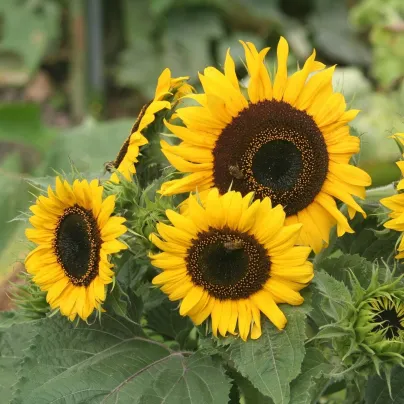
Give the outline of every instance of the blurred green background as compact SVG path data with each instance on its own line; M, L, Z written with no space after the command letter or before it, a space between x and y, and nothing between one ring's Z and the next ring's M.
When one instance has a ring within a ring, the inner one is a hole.
M290 70L302 64L315 46L320 61L338 65L334 83L336 88L345 94L350 105L363 111L352 124L363 140L359 164L371 173L375 186L398 179L399 173L394 164L398 154L395 144L386 137L397 131L404 131L404 0L247 0L0 0L0 280L10 273L14 261L22 257L25 249L24 234L25 222L11 220L25 210L33 199L26 178L36 178L43 182L57 170L70 172L72 164L80 171L90 175L102 174L104 163L113 159L142 105L153 95L157 77L164 67L170 67L175 75L190 75L192 84L197 85L197 72L209 65L221 66L227 48L231 47L240 79L245 75L239 39L253 41L257 47L270 46L275 47L281 34L287 38L291 47ZM269 55L268 64L273 67L275 51Z

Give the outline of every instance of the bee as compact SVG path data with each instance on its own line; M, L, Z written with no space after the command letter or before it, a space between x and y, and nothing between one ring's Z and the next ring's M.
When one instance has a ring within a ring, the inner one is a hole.
M232 241L227 241L223 243L224 247L228 250L232 251L235 250L242 249L244 245L242 240L236 240Z
M237 164L235 165L230 165L229 167L229 171L230 175L239 180L244 178L244 176L238 165Z
M114 167L114 163L115 162L112 161L104 163L104 171L105 169L104 173L108 172L112 172Z

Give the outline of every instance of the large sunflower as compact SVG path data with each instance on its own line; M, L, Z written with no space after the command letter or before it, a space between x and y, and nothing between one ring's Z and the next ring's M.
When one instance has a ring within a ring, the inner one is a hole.
M243 197L239 192L231 191L220 197L217 189L211 189L208 194L203 207L198 203L195 196L189 196L189 207L187 217L167 209L167 216L174 226L158 223L157 229L161 239L156 235L151 235L151 241L164 252L151 256L153 265L164 270L152 280L174 301L181 299L180 315L189 315L195 324L199 325L211 315L212 321L212 332L216 336L218 331L223 336L234 333L238 321L238 334L245 341L250 333L252 338L258 338L261 334L260 312L264 313L278 329L284 329L287 319L276 303L286 303L298 306L304 301L299 292L313 278L313 266L307 259L310 252L310 247L294 246L302 224L284 226L285 212L280 205L272 208L269 197L252 202L252 192Z
M148 143L148 140L144 137L142 133L155 119L155 114L164 109L171 109L171 102L163 98L174 95L174 101L179 96L185 95L192 91L192 87L183 82L189 78L187 77L171 78L171 72L167 67L159 77L154 98L142 108L138 117L130 132L129 137L125 140L117 156L114 161L108 164L108 168L111 172L114 168L123 175L129 181L132 174L136 173L135 165L138 161L139 151L140 147ZM120 182L117 174L113 172L110 179L116 183Z
M222 195L230 188L245 195L249 192L254 192L257 198L270 197L274 205L281 204L285 209L288 224L303 223L300 242L310 245L317 253L328 240L330 228L337 223L338 236L352 231L346 218L337 208L335 198L347 204L351 219L358 212L365 213L351 195L364 198L366 188L371 182L369 175L360 169L349 164L351 156L359 151L360 139L350 135L348 124L358 114L357 110L347 110L343 94L334 93L332 86L333 67L325 69L323 64L315 60L315 50L301 69L288 78L287 69L288 45L285 39L281 37L277 51L278 62L276 76L272 82L264 60L269 48L258 52L253 44L241 42L245 50L247 68L250 78L247 90L248 98L243 95L236 76L234 62L228 51L223 73L212 67L206 68L200 78L205 93L190 96L201 105L179 108L177 113L187 127L165 124L183 142L177 147L162 141L162 149L170 163L180 171L191 175L162 184L161 193L167 195L217 187Z
M119 217L111 217L115 204L115 195L102 200L103 187L99 185L97 179L90 182L76 180L72 186L58 177L56 181L56 193L49 187L47 196L40 196L30 209L34 215L29 219L34 228L25 230L27 238L38 245L27 257L25 261L27 272L33 275L33 280L42 290L47 291L47 301L53 309L58 308L62 314L73 321L77 315L85 321L95 308L99 310L106 296L106 285L112 282L113 266L109 261L108 256L127 247L116 239L127 231L123 223L126 219Z

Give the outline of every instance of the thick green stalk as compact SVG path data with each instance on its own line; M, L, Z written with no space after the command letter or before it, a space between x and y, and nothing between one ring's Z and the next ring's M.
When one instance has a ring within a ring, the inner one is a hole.
M396 188L396 183L392 183L387 185L379 187L373 188L368 189L366 192L366 201L378 201L383 198L391 196L397 193Z

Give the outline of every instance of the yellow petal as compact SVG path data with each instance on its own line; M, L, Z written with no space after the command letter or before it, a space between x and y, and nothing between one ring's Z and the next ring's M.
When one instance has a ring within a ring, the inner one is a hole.
M188 272L187 272L186 268L180 268L182 269L172 270L168 270L161 273L157 275L153 278L152 283L154 285L161 285L170 282L179 282L184 278L186 278Z
M192 220L172 210L169 209L165 211L168 218L175 227L189 234L189 235L194 237L198 233L198 229L192 221Z
M110 217L105 225L101 230L101 236L104 242L105 241L109 241L113 239L117 238L124 234L127 230L126 226L122 225L126 220L125 218L119 217Z
M297 283L306 284L311 281L314 275L313 266L311 262L306 261L304 264L293 266L286 264L273 263L271 266L271 276L284 280L296 282Z
M115 206L115 202L116 198L115 195L110 195L103 201L101 207L100 212L97 218L98 227L102 229L106 224L114 210Z
M151 234L150 237L150 241L160 249L160 250L168 252L174 254L185 254L187 250L187 247L182 245L170 242L165 242L160 239L156 234Z
M220 300L216 300L212 309L211 317L212 319L212 332L215 337L217 337L217 331L221 320L222 312L222 303Z
M232 304L231 300L224 300L220 303L222 303L222 308L221 317L218 328L219 329L219 333L224 337L226 336L228 329L231 317L232 317Z
M193 315L192 319L195 325L199 325L204 321L206 320L209 315L211 315L216 299L212 297L210 297L207 304L206 305L201 311L194 316Z
M192 237L189 233L175 227L167 225L163 223L158 223L156 226L157 230L162 237L168 242L172 242L172 243L186 246L190 246L191 244Z
M204 290L202 287L194 286L188 293L184 298L181 304L180 309L180 315L184 316L188 314L189 311L201 300Z
M274 82L273 89L273 97L277 100L281 100L287 85L287 61L289 49L288 44L285 38L281 37L278 44L277 53L277 71Z
M286 303L292 305L301 305L304 300L302 296L297 292L291 289L285 284L278 280L270 278L265 285L265 289L271 293L271 295L281 303Z
M275 303L270 293L262 290L254 294L250 298L253 302L268 318L280 331L286 326L287 320L283 313Z
M119 241L120 240L113 239L113 240L105 242L102 245L102 249L108 254L113 254L118 252L122 250L124 250L128 248L127 245Z
M371 179L369 175L364 171L357 167L347 164L339 164L329 161L329 170L336 176L341 180L349 183L354 185L367 186L371 185Z

